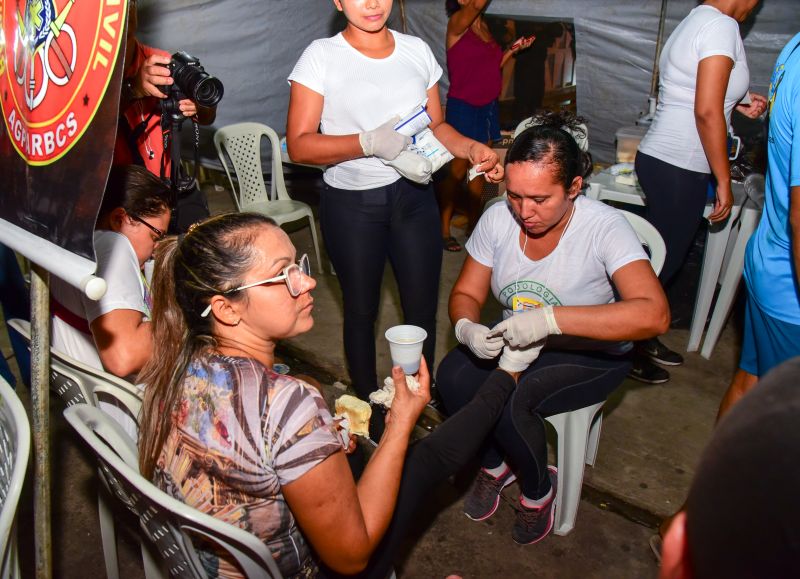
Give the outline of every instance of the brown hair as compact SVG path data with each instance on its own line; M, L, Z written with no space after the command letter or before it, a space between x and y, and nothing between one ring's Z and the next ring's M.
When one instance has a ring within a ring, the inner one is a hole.
M232 213L211 218L197 225L184 236L168 238L158 245L155 254L156 262L152 285L154 301L152 314L153 340L157 350L142 370L138 380L146 385L143 404L139 420L139 465L141 474L150 480L162 448L171 429L173 414L180 402L183 390L183 379L192 358L202 351L216 346L213 315L201 317L213 296L224 293L242 284L246 274L262 257L254 243L262 228L277 226L271 218L255 213ZM229 294L230 300L247 300L246 291Z

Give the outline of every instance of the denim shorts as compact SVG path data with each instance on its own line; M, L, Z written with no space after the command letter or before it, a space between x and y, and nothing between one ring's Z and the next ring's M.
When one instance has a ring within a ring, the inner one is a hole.
M768 315L755 302L749 294L746 302L743 343L739 368L755 376L760 377L766 374L772 368L793 357L800 355L800 326L783 321Z
M446 122L452 126L461 134L482 143L500 139L499 108L497 99L483 106L474 106L453 97L448 97L446 109Z

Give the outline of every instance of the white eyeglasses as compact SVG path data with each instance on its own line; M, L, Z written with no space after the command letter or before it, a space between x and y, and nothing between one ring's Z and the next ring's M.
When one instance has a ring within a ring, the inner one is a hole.
M306 286L305 277L310 277L310 262L307 254L303 254L297 263L293 263L285 267L280 275L267 279L249 283L233 289L223 292L222 295L226 295L261 285L276 283L283 281L286 285L289 292L292 297L297 297L305 290ZM213 305L209 304L201 314L201 317L207 317L211 311Z

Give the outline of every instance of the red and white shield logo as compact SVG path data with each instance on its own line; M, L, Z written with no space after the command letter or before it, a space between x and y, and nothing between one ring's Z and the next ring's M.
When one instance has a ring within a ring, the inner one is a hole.
M0 106L10 139L18 153L31 165L46 165L58 160L78 142L96 113L110 81L122 41L128 0L0 0L1 31L0 38Z

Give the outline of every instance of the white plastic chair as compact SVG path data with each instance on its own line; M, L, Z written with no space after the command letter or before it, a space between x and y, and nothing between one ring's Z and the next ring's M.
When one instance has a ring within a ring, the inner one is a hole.
M718 282L720 289L700 354L705 358L709 358L724 326L731 308L743 273L745 248L750 237L755 231L762 211L765 185L764 175L752 174L747 177L742 185L733 184L734 202L730 217L723 223L711 226L706 244L701 274L689 336L687 351L696 351L700 346L702 335Z
M21 577L17 548L16 527L16 512L24 480L30 453L30 426L25 409L14 391L6 381L0 377L0 577L15 579Z
M264 214L272 218L280 225L307 218L310 226L319 272L322 273L321 259L314 218L310 206L303 202L292 200L287 191L284 181L280 140L277 134L272 128L260 123L247 122L225 126L216 131L213 139L218 155L229 181L236 205L239 211L251 211ZM265 136L271 143L272 165L270 191L268 196L264 181L261 162L261 140ZM238 190L234 182L228 162L229 158L238 181Z
M602 411L604 401L584 408L544 417L554 428L557 434L557 462L558 472L555 505L554 533L558 535L566 535L573 530L580 500L585 464L593 466L596 459L602 425ZM666 255L665 243L654 226L642 217L626 211L620 210L632 226L642 244L647 247L654 272L658 275L664 263Z
M135 442L138 437L138 418L141 408L143 392L135 385L108 373L85 365L51 347L50 356L50 389L58 395L66 408L79 404L87 404L99 407L119 423L134 446L133 454L126 455L125 459L134 466L138 464ZM98 493L98 510L107 577L111 579L119 579L115 525L113 515L108 505L105 492L101 489ZM20 333L29 345L31 338L29 321L11 318L7 323Z
M170 577L203 578L208 577L191 542L191 536L200 537L229 553L239 565L247 578L265 577L280 578L280 573L266 545L253 534L199 511L168 495L143 478L121 455L120 448L135 453L135 448L118 425L98 409L87 405L74 405L64 411L65 418L91 449L98 460L100 473L115 497L139 519L141 533L155 547ZM145 569L148 579L166 576L157 565L145 561Z
M122 424L134 441L137 437L138 417L141 407L143 392L139 387L119 377L86 365L51 347L50 354L50 379L51 390L57 394L66 406L83 403L99 406L106 411L111 405L119 408L120 412L112 412L115 418L125 423L129 420L131 424ZM30 346L31 339L30 322L19 319L11 319L7 323L24 337Z

